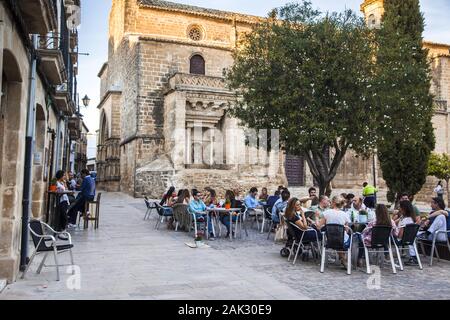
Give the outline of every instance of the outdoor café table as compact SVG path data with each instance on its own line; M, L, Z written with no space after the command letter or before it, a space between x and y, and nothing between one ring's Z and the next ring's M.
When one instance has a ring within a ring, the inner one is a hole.
M207 211L210 212L222 213L223 214L228 213L230 218L230 229L232 229L232 222L233 215L230 213L235 212L239 212L242 210L239 208L232 208L228 209L224 208L208 208ZM232 241L232 234L233 234L232 230L230 230L230 238ZM235 239L236 237L236 232L235 234Z
M50 226L56 230L59 228L60 222L60 218L59 205L61 196L65 194L70 195L74 193L73 191L55 192L57 191L47 191L48 195L47 213L46 220L46 221Z

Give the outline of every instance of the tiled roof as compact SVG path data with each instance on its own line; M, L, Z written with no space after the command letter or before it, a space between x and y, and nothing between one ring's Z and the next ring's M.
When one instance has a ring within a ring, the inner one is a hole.
M157 8L170 11L178 11L213 17L232 20L233 19L245 22L251 23L255 23L261 21L262 19L261 17L219 10L199 7L195 6L166 1L160 0L138 0L138 3L143 6Z

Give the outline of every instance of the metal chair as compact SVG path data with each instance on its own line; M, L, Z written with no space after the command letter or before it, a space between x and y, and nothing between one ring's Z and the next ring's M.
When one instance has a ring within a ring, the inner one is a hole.
M153 210L157 211L156 210L156 207L155 202L150 202L150 200L146 197L144 197L144 199L146 206L147 209L145 214L144 216L144 220L146 220L150 219L150 216Z
M320 272L323 273L325 265L326 251L332 250L336 252L342 252L347 253L347 274L350 275L351 273L351 253L353 233L349 235L350 239L349 248L344 250L345 229L345 225L335 224L326 224L326 231L321 234L323 234L322 245L321 261Z
M102 193L98 193L95 201L86 201L85 206L85 211L83 216L84 222L84 229L88 229L89 221L94 221L94 229L98 229L99 223L100 203ZM95 214L94 217L90 211L90 210L91 205L95 205Z
M412 246L415 252L416 257L418 261L419 269L422 270L423 268L417 248L417 244L416 242L417 236L420 226L413 223L414 224L409 224L402 228L404 228L403 236L401 240L393 241L395 246L400 268L400 270L404 270L403 264L400 251L409 250L409 246Z
M71 265L74 265L72 250L73 246L71 236L68 232L57 232L54 230L47 224L39 220L32 219L29 222L28 226L33 242L35 249L21 277L23 280L36 255L43 253L45 254L37 270L37 274L40 274L43 266L50 267L56 267L57 273L57 281L60 281L60 274L59 267L68 265L61 265L58 263L57 254L69 251L71 260ZM68 237L68 244L57 244L56 237L62 234ZM45 265L46 258L50 252L53 252L55 263L55 265ZM52 241L48 246L46 241ZM46 233L47 230L51 233Z
M446 245L450 253L450 240L449 242L450 234L450 230L446 230L448 231L437 231L433 234L432 241L431 241L424 239L420 239L419 237L419 242L421 246L422 252L424 254L425 254L425 250L424 246L425 244L429 245L431 242L430 261L429 266L432 266L433 262L434 255L435 253L438 260L439 261L440 261L440 257L438 251L438 247L437 249L436 243L441 244L446 244ZM438 238L440 234L445 234L446 236L446 241L439 241Z
M394 275L397 273L394 259L392 249L392 240L391 242L392 226L374 226L371 231L372 232L371 241L371 245L367 247L363 240L363 243L365 255L367 273L371 275L371 269L369 257L369 253L377 252L377 254L381 252L384 253L388 252L389 254L391 264ZM385 248L389 248L386 250Z
M294 240L290 250L290 253L288 257L288 261L290 261L290 258L295 251L293 263L295 265L297 258L299 253L308 254L310 250L315 261L316 260L316 256L320 256L320 242L317 230L313 229L314 228L309 228L305 231L301 230L299 226L294 223L290 221L285 220L290 233L294 236ZM308 232L314 232L316 237L316 241L311 241L307 242L303 241L304 235ZM317 252L315 251L314 242L317 244Z
M160 203L155 202L157 212L159 216L159 217L156 222L155 229L157 230L159 229L159 225L163 222L164 218L171 217L173 217L173 209L170 207L164 207L159 204Z

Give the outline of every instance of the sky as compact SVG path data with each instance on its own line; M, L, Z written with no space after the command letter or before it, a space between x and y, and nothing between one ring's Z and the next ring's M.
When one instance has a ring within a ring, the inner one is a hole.
M86 108L82 107L81 111L84 115L84 121L92 134L99 128L99 113L97 107L100 100L100 82L97 75L103 63L107 61L108 52L108 19L112 0L82 0L82 20L79 32L79 53L89 53L88 57L80 54L79 64L78 87L80 98L87 94L91 99L90 106ZM442 43L450 43L450 23L448 17L450 10L450 0L420 0L421 9L424 14L426 23L424 36L425 40ZM261 16L265 16L272 9L293 1L287 0L172 0L175 2L198 6ZM346 9L351 9L362 15L359 8L363 0L311 0L313 6L323 12L330 11L342 11ZM88 157L95 157L95 140L91 139L90 148L91 153Z

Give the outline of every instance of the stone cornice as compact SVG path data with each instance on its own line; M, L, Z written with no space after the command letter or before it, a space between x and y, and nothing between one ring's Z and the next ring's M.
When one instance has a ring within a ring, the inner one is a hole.
M102 66L97 76L100 78L105 70L106 70L108 66L108 62L105 62Z
M98 106L97 105L97 109L101 109L104 103L109 97L110 96L114 94L118 94L118 95L122 94L122 91L118 90L108 90L103 97L100 102Z
M139 35L139 40L145 41L156 42L171 43L176 44L187 45L197 47L202 47L207 48L218 49L232 52L234 48L233 49L232 44L227 45L223 45L203 42L195 42L191 40L187 40L172 38L174 39L165 38L152 35Z

